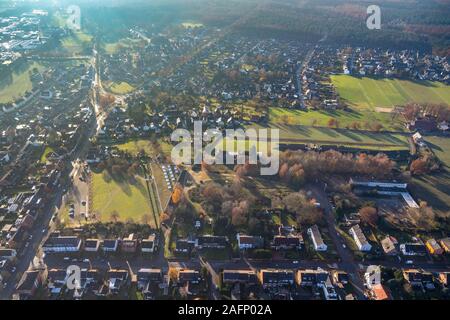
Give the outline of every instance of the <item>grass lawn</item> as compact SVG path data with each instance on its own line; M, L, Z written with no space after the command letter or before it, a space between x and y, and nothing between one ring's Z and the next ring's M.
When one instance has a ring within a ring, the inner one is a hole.
M450 138L433 136L426 136L425 139L427 143L432 150L435 154L443 163L446 167L450 169Z
M65 38L61 41L62 48L67 51L72 53L73 54L80 54L83 50L83 46L87 45L91 42L93 37L85 32L79 31L80 32L75 32L71 35Z
M447 170L436 174L413 178L409 186L417 202L421 200L425 201L434 208L441 211L450 211L450 174Z
M102 43L102 47L108 55L109 54L114 54L118 52L121 48L129 49L147 42L145 40L139 39L123 38L113 42L106 42Z
M450 86L437 82L423 81L423 82L394 79L374 79L365 77L359 78L347 75L331 75L332 84L337 88L340 97L353 106L359 108L391 107L404 104L408 102L429 103L445 103L450 104Z
M194 28L203 27L203 24L202 23L192 22L184 22L180 24L182 25L181 26L185 28Z
M390 150L407 150L409 147L407 136L399 133L395 134L379 132L366 132L342 129L337 129L322 127L312 127L297 125L291 125L271 124L272 128L280 130L280 143L299 144L304 144L311 143L325 145L338 145L373 150L387 151ZM252 125L256 128L263 128L258 125Z
M114 210L118 212L120 221L125 221L130 218L139 224L142 218L146 213L150 218L148 220L152 227L154 227L153 217L150 206L147 192L144 181L140 179L134 183L127 181L116 181L112 179L106 180L103 173L92 173L92 187L93 193L92 206L92 212L99 212L101 222L111 221L111 214Z
M118 82L112 82L107 85L107 90L115 94L126 94L131 93L134 89L135 88L126 82L122 82L116 83Z
M276 107L269 108L269 118L271 123L276 124L301 125L307 126L326 127L328 126L328 121L333 118L337 120L342 129L357 122L361 129L366 129L365 123L372 125L378 123L384 126L382 130L391 131L405 131L405 127L397 116L394 120L390 113L373 111L369 109L365 110L354 110L350 111L338 110L332 110L328 111L324 110L316 110L302 111Z
M48 154L49 154L54 151L53 148L52 148L48 146L47 145L41 157L40 161L41 163L45 163L47 160L47 158Z
M441 172L431 175L427 175L420 177L413 177L410 187L417 200L422 200L426 201L434 208L443 211L450 211L450 172L449 174L450 166L450 138L431 136L426 136L425 139L428 145L443 163L445 167Z
M0 103L7 103L12 102L16 100L22 96L28 91L32 91L32 84L30 76L30 72L36 67L41 72L44 68L43 66L37 63L30 63L27 68L17 73L13 72L11 77L13 78L7 79L0 75Z
M134 140L121 144L116 145L120 150L128 152L134 155L138 153L143 150L151 156L156 156L157 152L154 148L152 142L148 140ZM172 145L159 139L158 141L161 147L162 152L166 157L170 157L172 148Z

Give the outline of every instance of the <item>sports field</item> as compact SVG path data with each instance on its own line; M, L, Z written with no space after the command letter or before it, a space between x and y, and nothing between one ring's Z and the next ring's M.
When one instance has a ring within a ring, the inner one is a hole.
M8 103L18 99L24 95L28 91L32 91L32 84L31 80L30 75L33 69L36 68L41 72L44 68L43 66L37 63L32 63L27 66L18 72L13 72L11 76L7 78L6 75L0 75L0 103Z
M450 168L450 138L445 137L433 136L427 136L426 135L425 140L435 154L442 162L449 170Z
M391 113L383 112L378 112L374 110L366 109L367 110L355 109L350 111L338 110L311 110L305 111L294 109L290 109L275 107L271 107L269 110L269 116L270 122L274 124L297 125L323 127L327 127L330 119L334 119L338 121L340 128L352 127L357 126L357 128L364 130L373 130L372 126L381 125L382 127L380 131L406 131L406 128L402 122L400 117Z
M131 219L135 222L141 223L144 215L148 215L147 220L154 228L154 223L153 214L150 207L148 193L143 179L137 177L137 181L132 183L129 181L118 181L111 179L105 179L106 173L92 173L91 183L93 192L92 207L91 211L99 215L102 222L112 221L112 212L117 211L119 221L126 221Z
M375 110L375 108L392 107L410 102L427 103L443 103L450 104L450 86L437 82L425 81L421 82L393 79L374 79L365 77L359 78L347 75L331 75L332 84L337 88L340 97L352 106L360 108L370 108Z
M407 135L400 133L376 132L372 132L330 128L324 127L316 127L297 125L291 125L271 124L271 128L279 129L280 144L305 144L334 145L350 147L371 150L387 151L408 150L409 146ZM257 129L265 127L257 125L250 126Z
M116 145L120 150L128 152L134 155L138 153L143 150L149 155L153 157L158 155L158 150L155 150L154 145L151 141L147 140L132 140L125 143ZM172 149L172 145L159 139L158 142L162 152L166 157L170 157Z
M107 85L107 90L115 94L127 94L133 91L134 91L134 87L129 84L126 82L122 82L116 83L118 82L112 82Z

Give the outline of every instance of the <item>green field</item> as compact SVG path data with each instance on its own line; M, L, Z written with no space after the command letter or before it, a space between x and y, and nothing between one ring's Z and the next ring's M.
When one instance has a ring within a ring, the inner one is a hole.
M25 68L19 72L13 72L9 79L4 78L3 75L0 78L0 103L9 103L14 101L21 97L28 91L32 91L32 84L30 76L30 72L32 72L33 68L37 68L41 72L44 68L43 66L37 63L32 63Z
M40 162L42 163L46 163L47 159L47 157L50 153L54 152L53 148L49 147L51 146L46 146L46 147L41 157Z
M116 82L112 82L106 86L108 91L112 92L112 93L121 95L122 94L127 94L132 92L133 90L134 92L134 87L129 84L126 82L122 82L118 83Z
M275 107L269 108L269 118L271 123L276 124L301 125L308 126L327 127L330 119L336 119L339 123L339 127L342 128L350 127L356 123L363 130L372 129L369 127L376 124L380 124L384 127L380 130L391 131L405 131L405 127L397 116L393 118L392 114L384 112L379 112L372 110L357 110L357 109L349 111L339 110L312 110L304 111Z
M118 40L114 42L108 42L102 43L102 47L108 55L109 54L114 54L116 53L122 48L128 49L134 47L134 46L138 46L144 43L146 43L144 40L140 39L123 38Z
M157 156L156 152L151 141L147 140L134 140L121 144L115 145L118 149L122 150L134 155L138 153L143 150L149 155L153 156ZM172 150L172 145L168 143L158 139L163 154L169 158Z
M86 48L91 44L92 40L93 37L81 31L79 32L75 32L71 35L67 37L66 37L61 41L61 45L64 51L68 52L75 55L81 55L85 49Z
M450 104L450 87L438 82L432 82L428 81L418 82L394 79L374 79L365 77L359 78L346 75L331 75L332 84L336 87L341 98L352 106L360 108L392 107L410 102L426 103L443 103Z
M448 170L450 170L450 140L449 138L434 136L426 136L425 141L435 154L443 163L445 167L442 171L432 175L427 175L413 178L410 186L415 195L418 199L427 201L432 207L441 211L450 211L450 174Z
M374 150L386 151L391 150L405 150L409 149L409 145L407 135L398 133L372 132L357 131L342 129L335 129L323 127L315 127L295 125L280 125L272 124L271 127L280 130L280 143L299 144L311 143L325 145L335 145ZM261 126L255 125L254 128L262 128Z
M184 22L180 24L182 25L180 26L183 26L185 28L197 28L205 26L201 23L195 22Z
M431 148L435 154L443 163L446 167L450 169L450 138L441 137L433 136L428 136L424 139Z
M144 181L140 179L136 182L132 183L128 181L118 181L111 179L107 181L103 173L93 173L91 182L93 191L92 208L92 212L100 214L100 220L104 222L111 221L111 213L115 211L119 212L119 221L126 221L130 218L139 223L144 215L149 215L149 222L154 228L153 215L150 206L147 192Z
M450 173L445 170L444 171L437 173L433 175L427 175L419 177L413 178L409 186L414 196L417 201L425 201L435 209L441 211L446 212L450 211Z

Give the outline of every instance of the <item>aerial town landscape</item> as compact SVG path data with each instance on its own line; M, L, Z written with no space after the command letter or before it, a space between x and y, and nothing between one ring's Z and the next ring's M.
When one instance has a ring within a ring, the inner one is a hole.
M446 0L299 0L249 0L23 1L0 1L0 300L450 300L450 2ZM174 160L175 132L193 133L194 148L200 134L200 148L206 147L210 134L221 137L230 129L246 132L267 130L278 133L278 140L269 142L267 154L278 157L276 174L261 175L264 157L262 141L228 136L215 145L214 157L234 160L211 163L205 156L199 162L181 163ZM369 29L367 7L373 4L381 7L381 29ZM195 133L195 124L201 124L205 132ZM259 155L256 164L249 161L252 153Z

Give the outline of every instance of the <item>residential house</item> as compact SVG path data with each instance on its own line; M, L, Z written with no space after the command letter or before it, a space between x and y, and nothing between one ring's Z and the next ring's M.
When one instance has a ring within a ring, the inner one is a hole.
M400 250L404 256L423 256L427 254L426 246L422 244L424 243L406 243L400 245Z
M82 241L78 237L74 236L61 236L57 237L49 237L43 246L43 251L46 253L62 253L75 252L79 252L81 247Z
M386 255L396 255L397 253L397 251L396 246L398 245L398 241L393 237L392 236L388 236L381 240L381 245L383 250Z
M156 234L151 234L147 239L143 239L141 242L141 251L144 253L151 253L155 252L157 247Z
M17 255L17 253L15 249L1 248L0 249L0 260L4 260L5 259L10 261L14 259Z
M433 255L440 255L444 253L444 251L443 249L438 243L435 239L430 239L426 241L426 247L429 253Z
M126 270L113 269L108 271L107 276L107 280L109 292L109 294L118 294L122 288L126 286L128 284L129 272Z
M188 254L191 252L195 245L195 241L191 241L187 239L179 239L176 241L175 252L175 253L182 254Z
M258 278L256 272L252 270L223 270L222 275L223 283L227 284L244 283L244 284L253 285L258 283Z
M445 287L447 287L449 286L450 272L442 272L438 274L438 280L441 285Z
M329 278L329 273L325 270L319 268L317 269L303 269L297 271L296 276L296 281L299 286L314 286L324 282Z
M263 269L259 271L258 276L260 282L264 288L271 287L276 287L280 286L293 285L295 280L294 272L291 270L269 269Z
M35 294L38 288L44 283L45 279L45 273L41 270L35 270L31 271L26 271L22 277L20 281L16 287L16 293L20 295L20 299L28 299L32 298Z
M199 236L196 240L195 245L198 249L211 248L218 249L222 249L227 247L229 242L227 237L223 236L203 235L204 236Z
M385 288L382 284L376 284L371 287L370 295L371 299L376 300L389 300L389 296Z
M137 249L138 242L134 234L130 234L127 238L124 238L121 242L121 251L125 253L135 253Z
M440 244L443 249L444 249L445 253L450 253L450 237L446 237L448 238L444 238L440 240Z
M84 243L84 251L89 252L98 252L98 251L100 247L100 240L96 239L86 239Z
M295 249L300 250L303 244L303 237L299 234L291 234L286 236L282 235L278 235L274 236L273 241L272 239L271 247L276 250L284 250Z
M324 295L325 300L337 300L340 298L339 297L329 277L327 277L326 281L319 283L318 286L322 291Z
M346 285L349 281L349 277L347 272L338 270L334 270L331 272L333 281L335 285Z
M324 242L320 233L319 229L317 225L313 225L313 226L309 228L307 232L311 239L313 243L314 249L317 251L325 251L327 250L327 246Z
M177 283L183 285L187 283L196 284L198 284L201 280L200 272L196 270L190 269L179 269L177 275Z
M237 236L238 246L240 250L254 249L263 247L263 238L259 236L251 236L245 235L238 233Z
M104 239L102 243L102 248L104 252L117 252L119 244L119 240L117 239Z
M403 272L403 276L406 281L413 286L425 286L427 287L433 283L433 277L432 273L417 269L404 269Z
M357 246L360 251L366 252L370 251L372 247L369 242L368 242L359 225L355 225L349 229L349 232L352 236Z
M137 275L138 288L139 288L143 289L147 287L149 283L161 283L163 280L163 274L161 269L151 268L142 268L138 270Z

